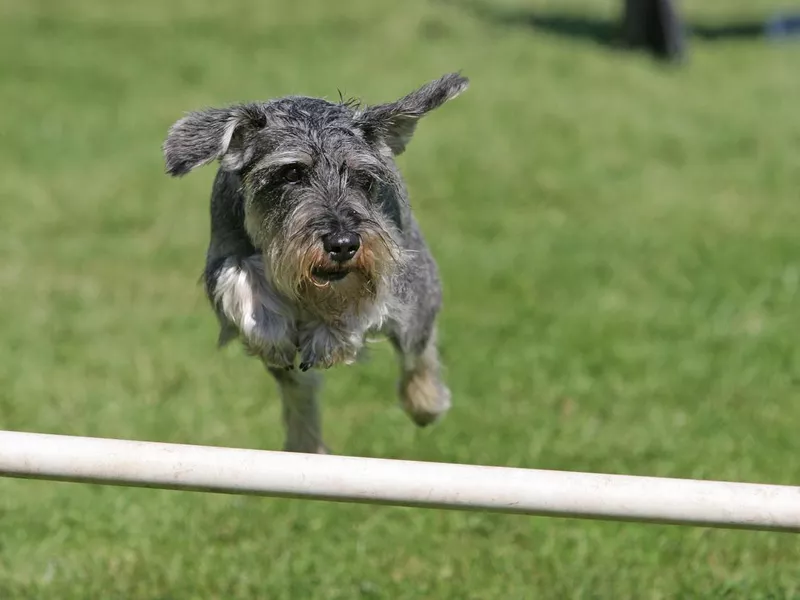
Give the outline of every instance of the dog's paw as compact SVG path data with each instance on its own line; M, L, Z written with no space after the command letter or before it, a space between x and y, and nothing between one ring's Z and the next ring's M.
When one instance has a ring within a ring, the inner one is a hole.
M424 370L406 374L401 381L399 388L402 408L415 424L420 427L425 427L438 421L450 410L452 401L450 389L433 373Z
M318 355L312 348L307 348L301 351L301 357L299 367L301 371L307 371L311 369L328 369L336 364L330 355Z
M266 366L273 367L280 369L290 370L294 369L297 350L293 343L287 342L272 343L261 339L243 338L242 342L248 354L259 357Z
M338 346L333 348L325 347L321 348L313 344L307 344L300 349L300 363L299 367L303 372L313 368L320 369L327 369L340 364L352 364L356 361L358 350L348 346Z
M315 367L317 362L313 356L308 356L301 360L299 367L301 371L305 372Z

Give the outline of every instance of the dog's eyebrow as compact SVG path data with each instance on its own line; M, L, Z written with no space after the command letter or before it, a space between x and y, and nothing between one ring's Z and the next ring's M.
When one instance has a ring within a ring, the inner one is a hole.
M384 165L379 159L369 152L351 152L346 157L345 162L348 168L356 170L363 170L373 172L380 172L385 169Z
M263 170L278 166L298 163L310 166L313 164L313 157L308 153L300 151L279 151L266 156L254 166L255 170Z

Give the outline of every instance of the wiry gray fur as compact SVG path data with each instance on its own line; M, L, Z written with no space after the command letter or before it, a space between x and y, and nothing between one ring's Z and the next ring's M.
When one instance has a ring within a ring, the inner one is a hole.
M279 384L284 407L287 451L323 452L317 396L320 380L317 369L354 361L368 333L385 333L397 350L401 365L400 394L404 409L422 427L448 410L451 396L440 375L435 329L442 298L437 268L411 210L406 188L393 158L405 150L420 118L466 89L469 81L458 74L448 74L391 103L364 107L353 101L336 102L297 96L190 113L171 127L163 148L168 173L176 177L218 159L220 163L211 194L211 235L203 278L205 290L219 320L221 345L238 336L248 351L260 358Z

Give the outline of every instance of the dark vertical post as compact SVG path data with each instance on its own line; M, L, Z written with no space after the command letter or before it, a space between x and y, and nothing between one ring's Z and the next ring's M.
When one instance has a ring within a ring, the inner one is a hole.
M631 48L644 48L661 58L668 60L681 60L685 53L685 44L684 27L674 0L625 0L622 30L624 41Z

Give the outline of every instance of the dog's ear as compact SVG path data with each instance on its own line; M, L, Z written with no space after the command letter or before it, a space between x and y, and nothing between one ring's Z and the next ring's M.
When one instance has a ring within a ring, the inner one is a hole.
M404 151L414 132L418 121L426 114L462 93L468 86L469 80L457 73L450 73L437 80L430 82L400 99L394 102L372 106L355 115L355 124L370 138L383 140L396 156Z
M222 169L234 171L240 169L250 158L251 149L249 145L253 133L266 125L266 117L257 105L241 105L227 108L213 108L190 113L176 122L170 127L163 149L167 173L173 176L181 176L216 159L221 159Z

